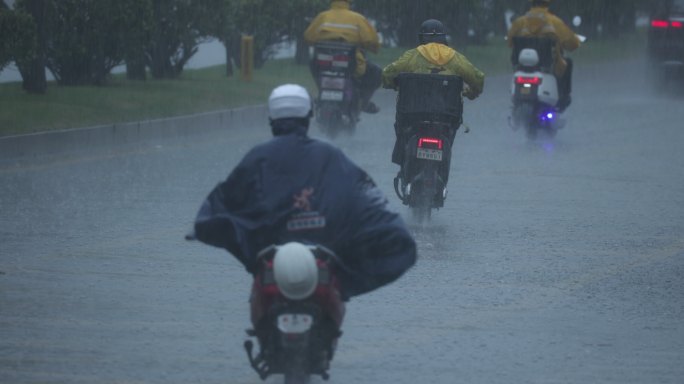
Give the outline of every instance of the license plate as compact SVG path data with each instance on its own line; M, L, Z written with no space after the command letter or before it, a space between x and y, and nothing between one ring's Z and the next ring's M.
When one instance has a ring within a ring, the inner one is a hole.
M341 91L323 90L321 93L320 98L321 100L330 101L342 101L344 98L344 93Z
M523 95L529 95L531 92L531 88L525 87L521 87L520 89L520 93Z
M346 82L345 78L341 77L333 77L323 76L320 81L322 89L331 90L344 90L345 88Z
M313 322L313 318L311 315L303 314L282 314L278 316L277 322L278 324L278 329L282 332L286 334L299 334L303 333L307 331L311 328Z
M429 149L423 148L417 148L417 153L416 157L420 159L436 161L442 161L442 150Z

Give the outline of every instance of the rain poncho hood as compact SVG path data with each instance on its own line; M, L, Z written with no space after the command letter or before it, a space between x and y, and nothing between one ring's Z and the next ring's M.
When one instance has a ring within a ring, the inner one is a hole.
M261 250L272 244L282 244L293 241L322 245L334 251L341 261L340 277L343 293L346 297L362 294L387 284L399 277L416 262L416 245L400 216L387 209L387 200L367 174L352 162L337 148L329 144L309 138L302 134L288 134L279 136L251 150L223 182L216 186L201 206L195 222L195 233L198 240L228 250L252 273L256 272L255 256Z
M429 61L434 64L439 65L444 65L448 63L455 55L456 51L449 47L443 44L435 43L430 43L418 46L417 49L419 53Z

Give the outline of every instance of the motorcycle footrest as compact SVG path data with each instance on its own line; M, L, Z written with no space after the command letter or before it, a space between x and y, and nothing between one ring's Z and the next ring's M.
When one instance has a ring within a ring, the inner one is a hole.
M250 366L255 370L262 380L265 380L271 373L271 369L267 364L261 353L254 357L253 354L253 341L247 340L244 344Z

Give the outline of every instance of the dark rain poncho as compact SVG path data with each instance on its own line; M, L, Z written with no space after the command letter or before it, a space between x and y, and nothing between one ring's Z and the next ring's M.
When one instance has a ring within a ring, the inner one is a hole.
M322 245L334 251L343 264L339 274L342 284L343 295L350 297L370 291L395 280L416 262L416 245L400 217L387 209L387 200L366 173L349 160L340 150L326 143L296 134L286 134L275 138L251 150L229 176L213 190L202 205L195 222L195 234L198 240L214 246L224 248L234 255L251 273L255 272L255 256L262 249L272 244L281 244L291 241Z

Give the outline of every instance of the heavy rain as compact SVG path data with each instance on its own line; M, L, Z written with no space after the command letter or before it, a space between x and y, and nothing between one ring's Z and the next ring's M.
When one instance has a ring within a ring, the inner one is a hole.
M368 173L387 199L390 210L401 215L417 245L417 262L398 279L372 292L350 298L329 372L329 383L681 383L684 376L684 208L684 3L679 0L555 0L549 9L585 40L576 51L563 52L573 62L571 103L567 109L546 108L537 134L529 134L529 120L516 127L514 107L517 86L536 76L513 67L506 32L530 7L528 0L444 1L353 0L350 8L366 16L382 41L378 52L365 55L382 69L419 44L418 30L425 19L439 19L446 28L448 44L485 73L484 90L475 100L463 98L463 124L454 136L444 204L419 217L395 192L398 165L392 162L398 91L381 87L371 97L380 113L361 112L354 128L333 135L322 124L318 110L308 130L312 138L332 144ZM314 17L331 6L329 0L126 0L112 3L87 0L0 0L0 383L262 383L249 362L242 343L249 338L251 274L227 251L186 239L202 202L253 147L273 139L266 104L271 89L283 83L300 83L318 101L319 93L308 64L315 53L301 36ZM266 383L284 382L281 374L268 376ZM314 374L310 383L327 382Z

